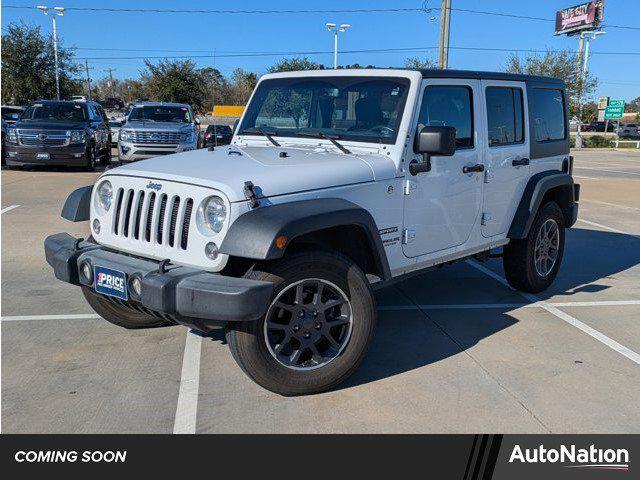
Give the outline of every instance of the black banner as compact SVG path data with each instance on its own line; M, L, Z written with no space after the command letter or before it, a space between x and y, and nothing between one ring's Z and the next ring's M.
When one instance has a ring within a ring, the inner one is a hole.
M211 475L237 476L261 474L288 478L296 476L332 478L345 476L347 471L360 475L371 473L392 478L409 475L440 480L539 479L618 479L639 478L634 457L640 446L640 436L591 435L557 436L529 435L385 435L381 436L365 435L205 435L201 436L131 435L3 435L0 440L2 444L2 470L7 473L26 474L62 472L72 478L96 472L119 475L130 472L186 476L205 469L212 469Z

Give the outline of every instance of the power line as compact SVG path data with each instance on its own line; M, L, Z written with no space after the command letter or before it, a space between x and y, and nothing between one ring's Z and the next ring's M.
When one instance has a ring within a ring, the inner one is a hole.
M309 9L267 10L260 10L254 9L250 10L212 9L164 9L142 8L120 8L98 7L66 7L67 11L90 12L125 13L165 13L174 14L178 13L191 14L242 14L246 15L253 14L265 15L274 14L315 14L366 13L430 13L434 8L428 8L424 6L419 8L376 8L342 9L325 10ZM477 14L536 21L555 22L555 20L549 18L489 11L457 8L451 8L451 10L463 13ZM639 26L604 25L608 28L613 28L635 30L640 30ZM36 6L2 5L2 8L13 9L32 9Z
M150 56L118 56L96 57L78 57L82 59L86 58L90 60L120 60L169 59L214 58L233 58L252 57L275 56L323 55L331 54L331 51L281 51L279 52L249 52L225 53L194 55L172 55ZM508 52L519 53L561 53L565 52L574 53L578 52L564 50L540 49L524 49L480 47L458 47L452 46L448 48L455 50ZM439 48L436 46L427 46L423 47L413 47L378 49L361 49L343 50L342 53L389 53L400 52L423 51L433 50ZM617 55L626 56L640 56L640 52L613 52L593 51L591 55L606 55L613 56Z

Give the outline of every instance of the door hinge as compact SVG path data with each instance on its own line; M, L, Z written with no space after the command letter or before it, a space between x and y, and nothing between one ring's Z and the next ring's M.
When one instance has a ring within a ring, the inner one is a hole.
M412 191L417 189L417 182L410 180L406 180L404 186L404 194L406 195L410 195Z
M484 183L489 183L494 178L494 174L492 170L488 169L486 169L484 173Z
M408 244L412 243L415 239L416 233L414 229L405 229L403 230L402 239L402 243L404 244Z
M486 225L492 220L492 216L490 213L486 212L485 211L482 215L481 220L481 225Z

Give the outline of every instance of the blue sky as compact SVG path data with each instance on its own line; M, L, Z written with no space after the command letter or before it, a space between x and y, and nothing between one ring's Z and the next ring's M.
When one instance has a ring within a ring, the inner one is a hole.
M122 51L78 50L78 57L114 57L180 55L216 55L215 64L213 58L195 59L200 66L213 65L226 75L237 67L262 73L280 57L276 56L220 57L225 54L247 52L333 51L333 39L324 26L325 22L349 23L353 26L340 37L340 50L438 47L439 13L426 14L420 12L386 13L226 14L146 13L119 13L72 11L59 20L59 33L65 44L83 48L104 48L150 50L158 51ZM453 11L450 46L520 49L577 49L577 40L553 35L553 23ZM371 8L418 8L423 0L368 1L360 0L312 0L298 1L272 0L268 2L254 0L217 2L156 0L135 2L122 0L99 1L77 0L6 0L2 4L28 6L42 4L50 6L127 8L268 10L301 9L321 10ZM603 55L596 52L640 52L640 30L608 28L607 33L593 42L589 68L600 80L596 94L629 100L640 95L640 55ZM553 20L556 10L581 2L579 0L547 0L525 1L503 0L452 0L452 7L548 18ZM506 62L509 52L454 50L450 52L450 68L500 70ZM407 56L427 56L437 59L437 48L426 52L342 53L340 63L374 64L381 66L401 66ZM638 0L606 0L605 24L639 27ZM119 78L137 76L144 61L137 59L93 59L89 60L93 80L105 76L104 69L115 68L114 75ZM2 25L19 20L39 25L48 33L51 27L51 20L36 10L2 8ZM332 65L332 53L308 56L327 65ZM441 0L428 0L425 5L439 10ZM195 52L183 53L176 50Z

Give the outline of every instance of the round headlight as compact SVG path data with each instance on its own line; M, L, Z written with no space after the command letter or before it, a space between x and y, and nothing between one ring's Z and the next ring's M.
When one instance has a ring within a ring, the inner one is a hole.
M203 215L203 219L208 227L215 232L218 233L222 230L227 214L227 210L224 201L219 196L212 196L204 202Z
M111 184L108 180L101 182L96 191L96 200L98 204L104 211L108 211L111 205L113 194L113 189Z

